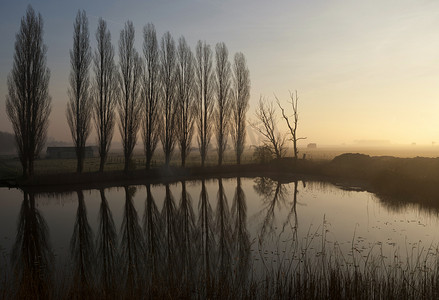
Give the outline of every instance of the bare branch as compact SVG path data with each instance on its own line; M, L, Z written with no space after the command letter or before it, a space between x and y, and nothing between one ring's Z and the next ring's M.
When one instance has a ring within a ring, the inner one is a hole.
M294 158L297 160L298 156L297 141L300 140L306 139L306 137L297 137L297 133L296 135L297 130L299 117L298 110L298 99L297 92L296 90L294 95L290 90L290 94L291 102L288 102L292 105L293 115L289 117L285 114L284 108L281 105L279 99L275 96L277 104L281 110L282 115L289 129L291 135L290 139L293 143ZM290 123L290 118L292 118L294 123Z
M268 147L272 153L276 158L280 158L284 156L286 151L285 146L285 135L283 135L276 130L277 121L276 112L272 102L269 103L267 99L260 97L257 109L255 113L256 118L258 122L250 122L251 126L264 137L263 143Z

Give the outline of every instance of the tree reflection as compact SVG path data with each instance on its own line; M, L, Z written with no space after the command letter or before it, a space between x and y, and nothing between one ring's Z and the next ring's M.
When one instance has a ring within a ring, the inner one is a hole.
M169 183L165 187L165 199L162 211L162 216L164 224L164 230L163 234L164 240L164 251L165 255L164 260L164 265L170 270L176 266L175 253L177 249L177 226L176 222L177 218L174 198L170 190Z
M26 299L31 298L44 299L51 298L51 293L53 289L53 280L52 275L54 258L50 244L47 224L35 205L35 195L24 192L24 198L19 215L16 239L11 257L14 274L14 278L16 295L18 299Z
M158 271L158 264L160 260L160 251L162 247L161 238L162 223L161 216L151 192L151 186L149 183L146 187L147 196L146 198L144 215L143 220L143 226L146 245L146 265L148 272L150 281L157 273Z
M193 256L196 250L196 242L197 234L195 222L195 215L192 204L192 200L190 195L186 189L186 182L182 180L181 184L182 188L181 192L181 196L179 208L179 216L178 220L179 224L178 228L179 230L179 242L180 262L182 269L182 274L189 283L193 279L194 267L196 259L197 258Z
M244 283L247 279L250 266L250 240L249 233L247 229L247 207L245 194L241 184L241 178L238 177L231 211L232 212L233 226L234 256L236 260L235 269L236 282L238 286Z
M99 213L99 226L96 245L97 245L97 272L98 286L103 290L103 294L106 298L108 295L114 295L117 285L116 277L118 256L117 247L117 235L113 218L106 199L104 189L100 190L101 201Z
M230 269L231 261L231 234L230 213L221 177L218 181L217 205L216 209L215 228L217 233L218 239L218 255L217 257L218 273L220 277L220 284L226 284L231 271Z
M214 243L214 239L212 227L212 210L209 202L207 190L206 189L205 180L201 180L201 189L199 205L199 216L198 225L201 233L200 240L202 264L202 277L204 278L204 282L206 282L206 288L205 292L208 293L210 285L211 278L212 258L213 255L212 250Z
M128 297L134 298L139 296L140 290L143 284L144 264L145 253L142 232L141 228L139 224L137 212L133 204L133 197L136 191L136 187L125 187L125 205L121 230L121 240L120 249L121 261L121 277L117 277L123 281L124 294Z
M293 234L297 241L298 224L297 205L298 186L298 182L297 180L292 183L294 183L293 194L293 201L291 204L291 209L284 223L282 228L282 232L284 232L287 225L291 226L293 230ZM294 223L291 223L291 219L294 214ZM304 188L306 187L306 182L302 181Z
M70 292L70 297L81 299L85 299L87 295L90 295L94 287L94 260L95 262L94 254L93 233L87 219L87 215L83 192L81 191L77 191L78 201L78 205L73 234L70 243L70 253L73 270L73 280Z
M285 198L287 193L285 185L277 181L272 180L268 178L262 177L255 179L255 183L254 188L257 193L262 196L263 208L261 212L262 214L265 210L265 216L262 225L261 229L260 238L263 240L266 234L273 235L275 230L274 226L275 214L275 207L285 203Z

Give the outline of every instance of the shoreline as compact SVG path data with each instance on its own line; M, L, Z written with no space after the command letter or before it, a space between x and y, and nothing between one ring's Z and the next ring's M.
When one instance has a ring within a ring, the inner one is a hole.
M18 179L3 179L0 183L0 187L17 188L27 192L46 193L66 192L87 189L99 189L119 186L168 183L173 183L182 181L238 177L268 177L282 183L288 183L298 180L327 182L348 189L371 192L381 196L388 196L398 198L398 201L414 201L430 205L439 206L439 158L401 158L386 156L372 156L356 153L346 153L327 161L297 160L290 158L277 159L265 164L250 164L197 167L159 167L148 170L142 169L127 172L119 171L50 174L37 176L30 180Z

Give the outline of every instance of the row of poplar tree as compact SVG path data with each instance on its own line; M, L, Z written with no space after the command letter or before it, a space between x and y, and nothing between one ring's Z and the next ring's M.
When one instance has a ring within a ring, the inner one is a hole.
M97 134L101 173L104 169L116 123L121 134L126 170L130 169L133 151L140 130L146 158L146 168L150 168L153 155L160 140L164 152L165 164L168 165L177 144L180 151L182 167L189 153L195 129L201 158L201 166L205 164L208 149L214 132L216 137L219 166L222 162L229 135L233 142L238 165L243 153L246 135L246 113L249 107L250 87L249 71L243 53L235 54L233 64L229 62L227 46L223 43L218 43L213 51L209 45L201 41L197 43L194 55L184 37L180 37L177 44L170 33L166 32L158 42L154 24L147 24L143 29L143 55L138 54L134 46L135 28L129 20L121 31L119 42L119 63L114 62L115 51L105 20L99 19L96 35L97 46L93 53L90 44L88 21L85 11L78 11L74 24L73 47L70 51L71 72L68 93L69 97L66 114L77 154L77 171L82 172L85 153L85 145L94 123ZM29 4L16 37L13 67L8 77L8 93L6 101L6 110L14 130L24 177L32 176L34 172L34 162L45 145L51 106L49 91L50 70L46 65L47 48L43 41L43 19ZM89 76L93 70L94 78Z
M211 138L215 132L218 155L218 165L222 164L229 134L232 136L238 164L243 153L246 131L245 116L249 106L250 86L249 72L243 53L237 53L234 57L233 65L229 62L227 46L223 43L216 44L214 52L206 42L198 41L194 55L184 37L180 37L176 43L169 32L165 33L159 41L153 24L147 24L143 29L143 55L139 54L134 47L135 30L132 22L126 22L119 39L119 65L114 60L115 50L111 43L111 36L104 19L99 19L96 35L97 46L93 54L89 42L88 22L85 11L78 11L74 25L73 48L70 52L71 70L67 118L75 146L78 164L77 171L81 173L83 166L85 144L91 128L90 123L93 118L96 127L100 158L100 172L104 169L116 121L121 135L125 162L124 169L128 171L139 130L143 140L146 163L146 168L150 168L153 155L160 140L167 166L175 149L178 144L183 167L190 151L194 132L196 131L202 166L204 166ZM94 78L90 81L89 73L90 65L93 65Z

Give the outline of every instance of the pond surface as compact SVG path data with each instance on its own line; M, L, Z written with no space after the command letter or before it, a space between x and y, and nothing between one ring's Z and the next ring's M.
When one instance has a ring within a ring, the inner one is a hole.
M234 178L186 182L167 185L133 186L59 194L28 194L18 190L0 189L0 264L3 276L11 270L22 276L28 272L60 274L79 282L90 276L109 288L114 284L115 276L123 279L121 284L133 288L139 280L160 272L169 276L192 276L199 274L241 278L264 276L264 272L273 272L286 265L291 266L294 261L312 260L327 252L341 255L347 264L351 256L364 260L371 256L376 256L403 264L411 256L436 251L439 238L438 210L425 208L415 204L399 204L385 201L368 192L348 190L323 182L293 182L284 184L265 178ZM37 271L31 271L38 264Z

